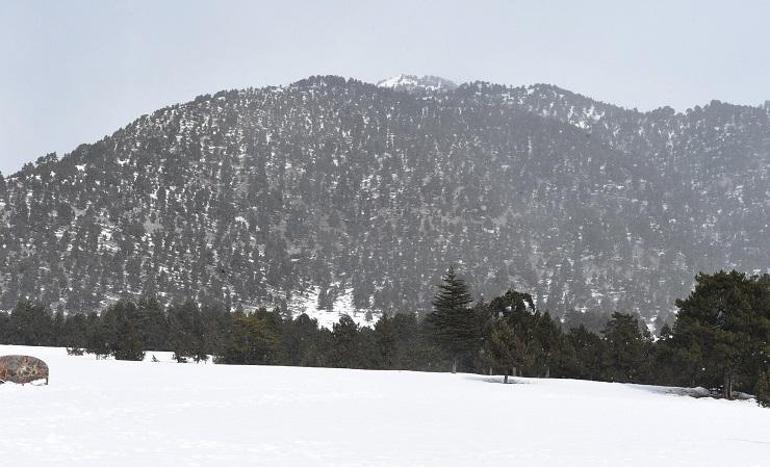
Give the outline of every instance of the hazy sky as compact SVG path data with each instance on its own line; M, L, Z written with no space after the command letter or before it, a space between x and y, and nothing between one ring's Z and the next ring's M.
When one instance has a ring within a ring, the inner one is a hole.
M222 89L285 84L316 74L336 74L374 82L397 73L436 74L456 81L483 80L514 85L549 82L604 101L645 110L665 105L681 110L716 99L734 103L757 105L770 98L770 7L769 1L525 1L296 1L55 1L0 0L0 171L9 176L24 163L54 150L62 155L82 143L96 141L146 112Z

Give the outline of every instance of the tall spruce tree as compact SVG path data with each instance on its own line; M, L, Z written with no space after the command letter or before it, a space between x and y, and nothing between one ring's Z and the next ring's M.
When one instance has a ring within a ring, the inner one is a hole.
M432 336L435 340L450 356L452 360L452 373L456 372L460 358L479 346L481 342L481 330L469 305L472 301L470 291L465 281L457 277L452 266L450 267L439 286L433 302L433 311L426 317L431 328Z

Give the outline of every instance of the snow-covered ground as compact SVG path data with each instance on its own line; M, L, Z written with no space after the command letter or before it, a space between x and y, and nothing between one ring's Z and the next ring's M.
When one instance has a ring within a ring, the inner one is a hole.
M517 384L500 385L500 379L476 375L406 372L168 363L169 354L157 353L160 362L121 362L67 356L64 349L0 346L0 354L29 354L47 360L51 373L50 386L0 385L0 465L161 466L203 465L330 466L581 466L724 466L770 466L770 412L749 401L736 402L663 394L659 388L568 380L515 379Z
M367 315L367 310L357 310L353 303L353 287L348 287L343 289L341 294L337 295L333 301L331 309L320 309L318 305L321 288L314 285L303 292L293 294L287 306L289 311L296 317L303 313L307 314L311 318L317 320L320 327L332 329L334 324L338 323L342 315L348 315L358 326L374 326L382 313L378 310L369 310L372 312Z

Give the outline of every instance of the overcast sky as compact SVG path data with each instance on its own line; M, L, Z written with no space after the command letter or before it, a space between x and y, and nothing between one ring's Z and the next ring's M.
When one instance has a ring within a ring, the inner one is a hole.
M286 84L314 74L335 74L374 82L398 73L435 74L458 82L482 80L515 85L548 82L606 102L647 110L668 104L679 111L714 99L757 106L770 97L770 1L537 1L332 1L64 1L0 0L0 171L9 176L27 162L54 150L62 155L81 143L91 142L160 107L224 89Z

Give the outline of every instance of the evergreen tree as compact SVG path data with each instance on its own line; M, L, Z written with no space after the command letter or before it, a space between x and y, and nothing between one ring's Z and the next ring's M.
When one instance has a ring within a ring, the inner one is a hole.
M758 404L764 407L770 407L770 374L766 371L762 371L759 375L755 384L754 391L755 396Z
M234 364L269 364L273 362L273 355L282 339L268 320L256 313L248 314L238 311L233 313L230 330L229 330L223 352L218 360L223 363Z
M460 358L480 346L481 340L481 330L469 306L472 300L468 287L464 281L455 275L454 269L450 267L439 286L433 302L433 311L426 317L430 326L434 340L452 357L452 373L456 372Z
M0 344L11 344L10 335L10 324L9 326L10 318L7 313L0 311Z
M623 382L643 382L647 375L649 356L652 339L649 330L641 328L638 320L635 316L616 312L612 316L602 332L604 342L603 349L603 362L606 379L610 381Z
M550 314L546 312L542 314L538 313L535 316L534 338L537 343L535 349L536 353L534 357L538 375L548 378L551 374L551 370L561 358L563 336L561 330L554 320L551 319Z
M202 334L199 338L202 344L200 347L206 354L198 356L208 358L208 354L219 355L224 347L227 335L230 325L231 313L225 306L218 302L212 302L201 307L200 314L202 329Z
M168 320L162 305L154 296L148 295L143 295L137 303L137 327L147 349L156 350L169 350L169 337Z
M601 378L603 374L602 357L604 353L603 348L603 342L600 336L595 333L590 331L582 325L576 328L570 329L565 337L567 348L564 357L562 372L563 376L581 379L597 380Z
M529 294L510 289L503 295L492 299L488 306L487 318L495 321L504 320L512 331L513 337L510 341L511 346L510 351L513 364L512 372L514 376L518 375L539 373L536 363L540 353L541 358L545 353L543 344L538 341L537 330L537 323L541 316L536 310L533 298Z
M53 316L52 325L52 335L51 344L55 346L60 347L66 345L64 338L65 338L65 319L64 315L63 310L59 309Z
M697 383L711 388L721 387L723 397L732 398L734 390L740 385L750 391L758 378L758 374L768 360L767 342L770 335L770 276L749 277L742 273L721 271L712 275L700 274L696 277L696 286L687 299L675 302L679 311L672 338L672 345L685 362L693 369L692 373Z
M319 329L317 320L309 318L306 314L303 313L293 320L287 320L281 339L283 348L286 355L287 364L299 366L320 366L324 359L321 354Z
M516 337L508 321L502 319L494 322L485 340L484 349L484 354L492 367L498 369L502 368L504 372L504 383L507 384L511 371L518 363L514 351Z
M360 326L358 335L357 336L358 345L360 352L356 364L356 368L369 369L382 369L384 368L381 357L378 351L375 331L371 327L365 326Z
M53 327L53 318L50 310L46 307L28 300L20 300L12 311L8 324L10 329L10 339L11 343L22 345L53 345L55 337Z
M588 331L597 334L599 334L606 325L610 318L610 314L598 311L594 311L588 310L584 312L572 309L567 309L569 310L565 313L563 327L566 329L574 329L582 326Z
M393 318L387 315L383 315L374 325L375 341L378 357L378 367L388 369L393 368L396 359L397 345L397 336Z
M102 314L101 319L106 336L107 350L118 360L133 360L138 361L144 359L144 343L140 334L138 326L138 311L136 306L133 302L121 300L106 309Z
M96 355L97 359L105 357L110 354L110 348L108 342L109 337L102 320L96 313L92 312L87 315L86 322L86 340L85 351Z
M361 354L363 350L359 344L359 335L360 333L358 325L347 315L342 315L337 323L333 324L332 335L332 361L334 366L346 368L356 368L360 366L360 362Z
M62 341L64 346L66 346L68 354L75 355L82 355L87 345L87 329L88 325L86 315L80 313L72 315L66 317L64 323Z
M189 300L180 305L172 305L168 311L169 335L169 341L171 349L177 362L186 362L188 358L192 358L198 361L207 359L205 344L203 337L203 328L200 313L200 309L195 302Z

